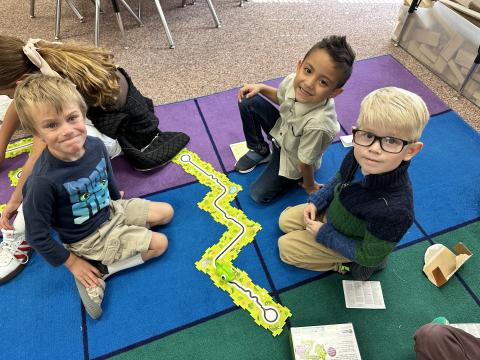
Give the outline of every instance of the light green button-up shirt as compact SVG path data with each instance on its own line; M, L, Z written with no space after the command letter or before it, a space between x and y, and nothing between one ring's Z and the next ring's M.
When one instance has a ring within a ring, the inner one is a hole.
M293 85L293 81L295 77L295 73L287 76L280 85L277 91L277 95L280 106L280 117L270 132L270 134L276 141L280 147L280 160L279 175L291 179L300 179L302 175L300 167L300 163L314 166L316 170L320 167L323 152L332 141L340 130L340 126L338 122L333 99L329 99L324 102L316 104L308 104L295 102L295 95Z

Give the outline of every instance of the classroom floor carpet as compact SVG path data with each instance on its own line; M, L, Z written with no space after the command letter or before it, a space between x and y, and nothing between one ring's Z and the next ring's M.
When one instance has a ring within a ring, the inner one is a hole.
M480 157L480 136L392 57L382 56L357 62L353 75L344 92L336 101L342 134L349 133L357 115L361 99L374 88L393 85L406 88L421 95L429 107L431 118L422 138L426 146L412 162L410 172L413 185L416 215L414 224L391 255L387 268L371 279L381 281L386 306L385 310L346 309L341 281L351 277L328 273L318 273L294 268L283 263L278 258L277 239L281 234L277 224L279 214L287 206L305 202L306 194L299 187L269 206L255 204L248 196L248 186L263 168L244 175L232 172L234 161L228 145L243 140L235 97L237 89L177 103L159 106L156 110L163 130L177 129L187 132L193 138L187 147L245 189L232 204L262 226L254 241L243 249L233 264L248 273L253 282L266 289L276 300L290 309L293 315L282 333L276 337L254 323L249 314L235 306L227 294L213 285L209 277L196 269L194 263L200 259L206 249L216 243L227 229L196 205L210 191L174 163L150 174L134 173L121 158L112 161L121 187L128 196L145 196L149 199L169 202L175 207L175 218L169 225L155 230L164 232L170 239L169 251L160 258L109 279L103 304L104 314L99 321L90 320L83 309L71 276L65 268L52 268L35 253L26 268L15 280L0 287L0 302L3 306L1 347L2 359L107 359L291 359L288 327L352 322L363 359L414 359L412 336L416 329L441 314L454 323L480 322L479 246L480 230ZM433 243L441 243L450 247L461 240L475 254L445 286L437 288L427 280L422 271L425 249ZM317 182L325 181L334 174L347 150L337 141L328 148L320 170L316 174ZM5 202L11 192L7 172L19 167L24 155L9 160L0 173L0 202ZM278 84L279 78L269 83Z

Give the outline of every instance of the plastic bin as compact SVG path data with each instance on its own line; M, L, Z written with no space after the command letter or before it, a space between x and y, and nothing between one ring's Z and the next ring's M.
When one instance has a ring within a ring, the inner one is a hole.
M470 22L440 2L436 2L432 8L419 8L411 14L402 35L399 45L451 86L459 91L467 75L472 67L477 56L480 44L480 28ZM463 95L480 107L480 66L464 86ZM392 38L397 41L407 15L408 7L404 6L400 12L398 25Z

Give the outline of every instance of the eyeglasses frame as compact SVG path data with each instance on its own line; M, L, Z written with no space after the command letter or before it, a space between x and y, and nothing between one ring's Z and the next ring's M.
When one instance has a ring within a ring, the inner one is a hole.
M380 146L382 150L388 153L395 154L402 152L405 147L406 146L410 144L415 143L415 141L409 141L395 137L391 136L379 136L371 132L355 128L352 129L353 142L359 146L368 147L372 146L378 139ZM392 152L387 150L383 148L382 141L382 140L386 138L390 138L393 139L400 140L403 144L402 148L397 152ZM361 131L370 134L374 137L373 141L368 145L364 145L360 144L355 141L355 134L359 131Z

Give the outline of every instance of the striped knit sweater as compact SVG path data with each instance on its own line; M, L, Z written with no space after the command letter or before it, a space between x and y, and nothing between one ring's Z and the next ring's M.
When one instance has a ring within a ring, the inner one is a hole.
M362 181L352 182L353 177L359 165L354 157L352 149L346 156L338 173L322 189L310 196L309 201L315 205L318 213L327 207L327 223L320 228L316 238L318 242L336 251L355 262L363 266L372 267L377 265L390 254L412 224L414 219L413 198L411 183L407 171L410 162L402 162L399 167L391 172L365 176Z

